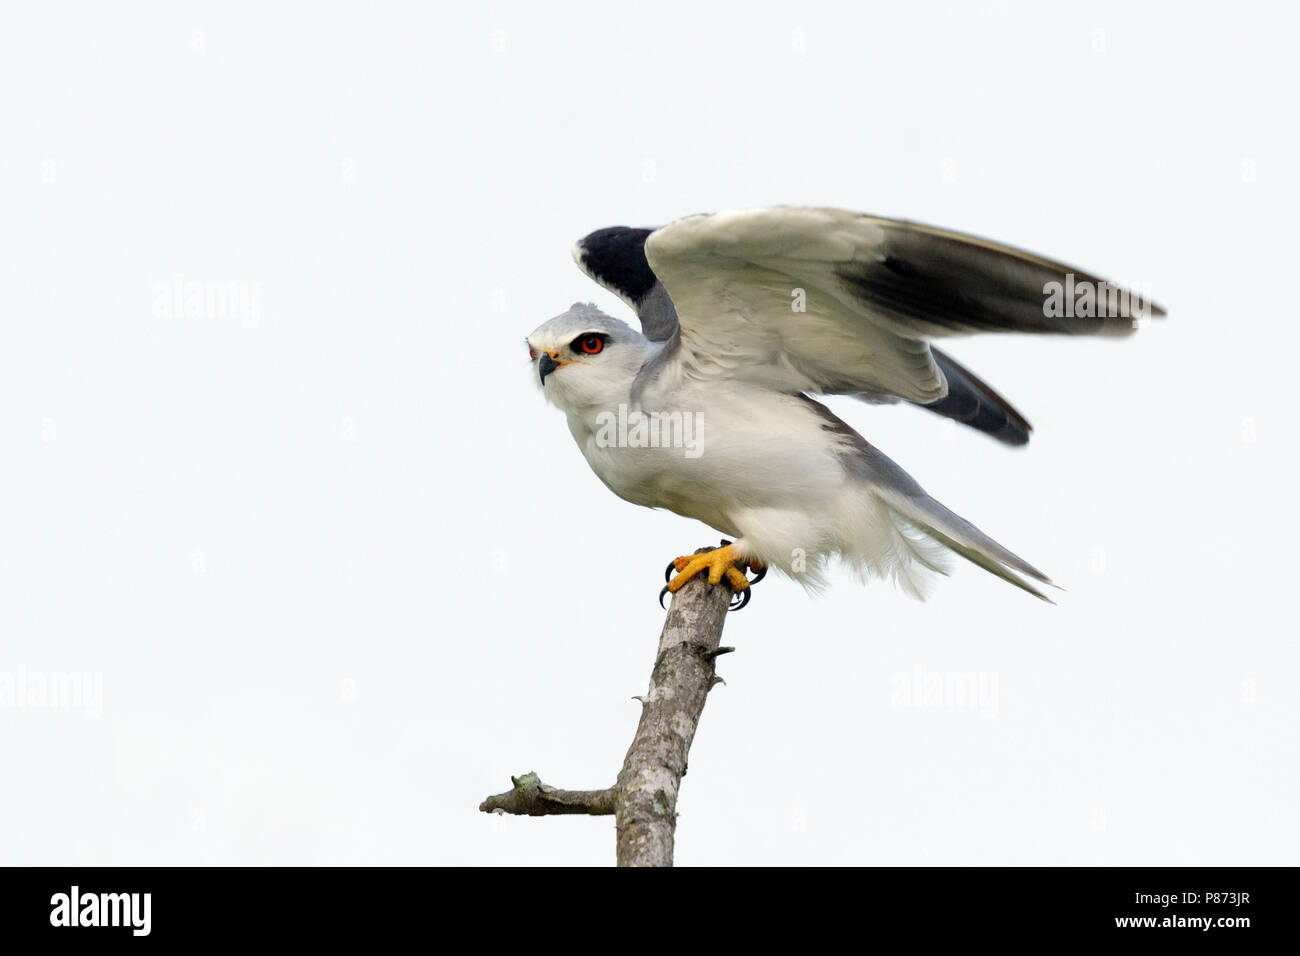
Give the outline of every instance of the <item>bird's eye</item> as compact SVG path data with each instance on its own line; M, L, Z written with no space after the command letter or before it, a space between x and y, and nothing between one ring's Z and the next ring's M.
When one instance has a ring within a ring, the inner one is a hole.
M604 337L593 334L580 337L574 344L575 350L589 355L593 355L601 352L605 344Z
M529 350L529 356L530 360L536 360L537 356L536 350L530 347Z

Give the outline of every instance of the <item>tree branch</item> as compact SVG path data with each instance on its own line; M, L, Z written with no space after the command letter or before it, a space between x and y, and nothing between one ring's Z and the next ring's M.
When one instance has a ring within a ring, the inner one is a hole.
M672 866L677 796L687 765L687 758L709 690L720 681L715 669L715 658L734 649L719 646L731 594L727 584L709 585L701 574L674 594L661 635L647 696L635 698L643 704L636 733L613 788L595 791L564 791L544 784L534 772L512 779L513 790L487 798L479 807L483 811L536 816L562 814L616 815L618 866Z
M565 791L543 784L536 773L531 772L518 777L512 777L513 790L489 797L479 805L482 812L499 811L512 814L535 816L570 814L605 815L615 814L615 788L596 791Z

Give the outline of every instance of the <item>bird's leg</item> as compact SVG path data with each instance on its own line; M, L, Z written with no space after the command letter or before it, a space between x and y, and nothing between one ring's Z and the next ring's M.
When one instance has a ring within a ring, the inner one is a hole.
M737 610L746 605L750 597L750 586L763 578L767 568L753 559L747 561L739 557L735 548L730 541L723 539L721 547L704 553L679 557L669 564L665 572L665 579L669 583L660 591L660 602L666 594L674 593L693 577L702 571L708 570L708 580L710 584L717 584L725 577L731 590L740 599L733 602L732 609ZM747 579L743 569L747 566L757 574L752 582Z
M707 570L709 584L717 584L725 577L734 592L739 592L749 587L749 582L744 574L736 565L741 562L732 544L727 543L720 547L705 553L675 558L671 565L678 573L668 581L667 589L669 593L674 593L693 577L702 571Z

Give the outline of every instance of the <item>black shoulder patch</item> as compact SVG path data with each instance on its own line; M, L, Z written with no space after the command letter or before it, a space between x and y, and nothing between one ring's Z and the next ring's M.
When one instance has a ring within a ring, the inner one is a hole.
M595 279L635 305L639 305L659 281L650 267L644 251L645 242L654 229L617 226L605 228L592 232L577 243L581 267Z

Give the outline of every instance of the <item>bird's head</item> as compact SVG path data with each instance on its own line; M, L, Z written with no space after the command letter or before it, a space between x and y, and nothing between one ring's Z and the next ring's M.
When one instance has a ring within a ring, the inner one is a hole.
M532 373L550 402L566 410L626 401L627 390L637 370L645 360L648 342L643 335L622 322L603 313L593 305L577 303L564 313L544 323L526 338Z

